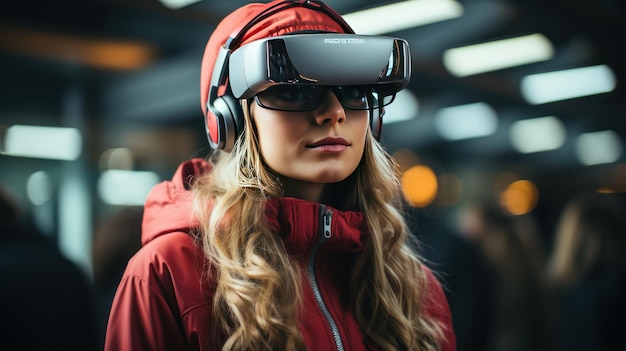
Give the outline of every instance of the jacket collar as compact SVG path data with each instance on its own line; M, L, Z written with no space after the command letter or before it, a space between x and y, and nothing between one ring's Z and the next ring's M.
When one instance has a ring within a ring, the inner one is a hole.
M274 228L277 234L283 238L287 250L294 253L310 250L322 239L322 228L320 228L320 216L324 206L318 203L292 198L279 198L266 201L266 215L269 222ZM324 249L335 251L353 252L362 250L367 237L367 230L362 213L351 211L340 211L329 206L325 206L326 210L331 211L332 216L330 236L324 245Z
M211 170L211 166L202 159L193 159L180 164L171 181L164 181L153 188L146 201L144 209L142 244L144 245L158 237L173 232L190 232L193 228L197 227L197 223L193 221L191 214L192 197L189 184L197 177ZM277 234L282 237L289 252L295 253L308 251L316 245L322 236L319 221L322 204L293 198L279 198L266 201L265 213L270 224ZM343 251L354 252L362 249L367 237L366 225L362 213L351 211L341 211L327 206L332 212L331 236L323 246L323 250Z

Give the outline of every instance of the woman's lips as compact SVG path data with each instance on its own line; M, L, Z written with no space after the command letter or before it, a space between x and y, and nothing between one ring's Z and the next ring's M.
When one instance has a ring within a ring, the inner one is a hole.
M313 148L316 147L332 145L336 145L349 146L350 144L345 138L339 137L327 137L314 142L310 144L307 146Z
M351 144L345 138L339 137L328 137L316 141L306 146L320 151L329 152L341 152L348 148Z

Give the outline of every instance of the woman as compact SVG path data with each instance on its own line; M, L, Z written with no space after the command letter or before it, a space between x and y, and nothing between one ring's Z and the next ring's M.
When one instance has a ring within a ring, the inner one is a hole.
M248 4L223 19L209 39L202 64L201 97L210 145L218 150L206 161L195 159L181 165L172 180L156 187L146 201L141 250L131 259L118 288L109 319L105 350L452 350L456 349L449 308L440 284L409 247L409 234L400 210L402 198L394 164L376 139L383 105L409 81L408 50L400 40L357 37L338 14L319 1L278 1L267 4ZM375 72L375 82L369 82L368 64L378 55L390 66Z

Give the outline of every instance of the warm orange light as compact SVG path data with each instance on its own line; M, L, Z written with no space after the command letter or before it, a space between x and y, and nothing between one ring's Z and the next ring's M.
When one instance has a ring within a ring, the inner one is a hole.
M143 43L112 40L85 38L65 35L5 28L0 28L0 44L6 49L11 50L23 55L34 55L56 60L66 61L93 66L106 69L125 70L138 69L148 64L154 56L154 49L149 45Z
M614 188L608 187L604 187L597 189L597 192L600 193L607 194L611 194L616 193L616 190Z
M502 207L512 215L522 215L528 213L534 209L538 202L538 196L539 196L537 188L531 181L525 180L519 180L510 184L500 195L500 202Z
M432 203L436 197L438 188L438 180L433 170L426 166L422 165L418 165L412 167L403 173L401 180L405 197L412 206L419 207L425 207Z

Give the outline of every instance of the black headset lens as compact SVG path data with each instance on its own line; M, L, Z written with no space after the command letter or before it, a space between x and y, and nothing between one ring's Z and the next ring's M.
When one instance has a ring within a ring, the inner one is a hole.
M345 109L352 110L368 110L389 104L393 101L395 94L380 97L371 86L329 86L307 85L275 85L261 92L254 97L258 105L267 109L283 111L311 111L317 109L328 96L328 93L332 91Z

